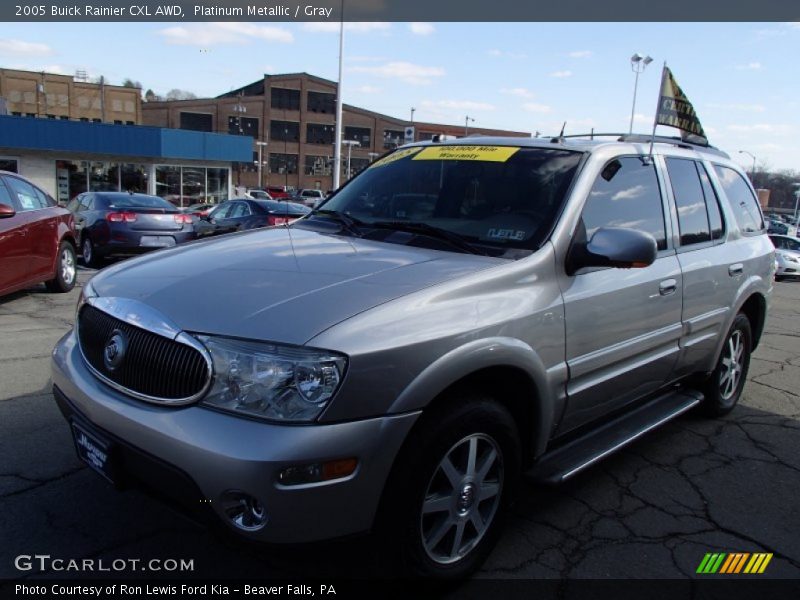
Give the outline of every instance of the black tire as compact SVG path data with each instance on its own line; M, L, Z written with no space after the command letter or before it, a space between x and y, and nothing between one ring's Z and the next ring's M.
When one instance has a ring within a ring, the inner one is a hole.
M47 289L52 292L59 293L65 293L70 291L74 288L77 278L77 258L74 246L68 241L62 241L59 246L58 253L56 260L56 266L55 275L52 279L45 282Z
M88 235L85 235L82 241L81 248L84 265L91 268L99 268L101 265L101 258L98 253L96 246Z
M384 491L376 529L392 559L392 574L446 581L464 578L480 566L493 548L500 534L504 514L520 474L520 445L517 427L508 411L500 404L484 395L458 394L440 408L424 414L409 436L396 462ZM476 455L472 476L469 469L469 455L474 442ZM447 477L443 466L446 457L453 469ZM455 544L460 529L461 543ZM429 509L423 514L424 504Z
M719 359L714 370L701 386L701 390L704 394L705 398L701 406L703 412L707 415L713 417L723 416L731 411L739 401L747 378L752 348L752 331L750 321L744 313L738 313L735 318L726 336ZM733 356L737 365L732 374ZM741 355L737 350L741 346ZM731 382L731 376L736 379Z

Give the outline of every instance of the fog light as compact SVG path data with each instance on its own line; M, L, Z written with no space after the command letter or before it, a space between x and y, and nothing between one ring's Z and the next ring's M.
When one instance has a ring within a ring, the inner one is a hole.
M318 463L288 467L281 471L278 476L278 481L280 485L289 486L327 481L345 478L353 474L357 468L358 462L356 458L348 458Z
M224 513L234 526L242 530L251 532L256 531L264 527L268 519L265 508L258 499L243 492L230 490L222 494L222 504Z

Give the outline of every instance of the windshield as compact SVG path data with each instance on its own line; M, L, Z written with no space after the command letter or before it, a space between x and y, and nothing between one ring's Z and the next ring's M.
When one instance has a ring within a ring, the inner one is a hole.
M410 236L391 235L390 229L416 232L423 236L435 229L458 236L475 248L477 252L497 256L518 257L521 250L531 251L539 247L549 233L582 157L581 153L556 149L495 146L437 145L401 149L375 162L321 207L313 216L320 219L342 213L357 225L363 237L408 244L422 245Z

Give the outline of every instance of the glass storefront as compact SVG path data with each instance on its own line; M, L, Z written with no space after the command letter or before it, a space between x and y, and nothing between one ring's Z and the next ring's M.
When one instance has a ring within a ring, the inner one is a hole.
M87 167L87 163L82 161L58 160L56 163L56 177L57 201L64 205L77 195L88 190Z
M120 165L120 191L126 191L144 193L148 193L148 169L147 165L141 164L133 164L127 163Z
M108 162L91 162L89 170L89 191L119 191L119 164Z
M155 180L156 190L156 195L161 197L178 206L181 206L181 167L177 166L161 165L157 165L155 169L156 181Z
M156 194L177 206L184 207L199 203L218 203L228 199L229 169L225 168L211 168L187 166L161 165L156 165Z

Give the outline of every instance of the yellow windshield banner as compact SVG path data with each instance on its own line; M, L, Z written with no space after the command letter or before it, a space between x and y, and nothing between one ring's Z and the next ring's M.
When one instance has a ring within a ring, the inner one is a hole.
M470 145L453 145L449 146L430 146L426 147L413 158L413 160L457 160L474 161L505 162L519 150L519 147L492 146Z
M419 147L413 147L407 149L399 150L385 157L370 164L369 168L379 167L384 166L393 162L418 153L422 149Z

